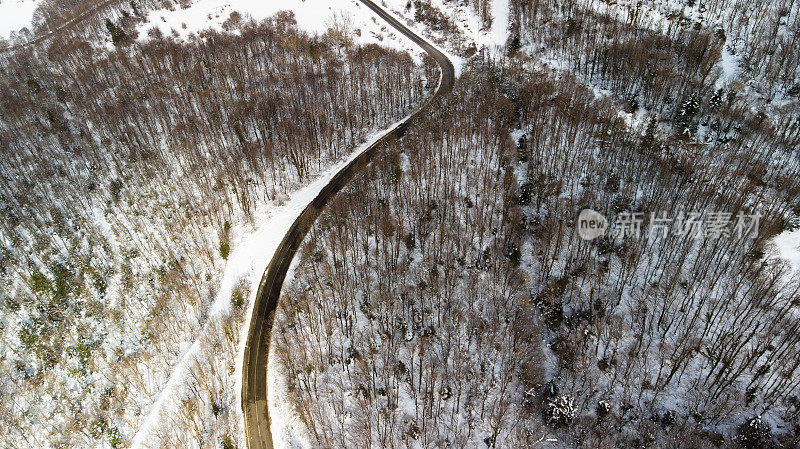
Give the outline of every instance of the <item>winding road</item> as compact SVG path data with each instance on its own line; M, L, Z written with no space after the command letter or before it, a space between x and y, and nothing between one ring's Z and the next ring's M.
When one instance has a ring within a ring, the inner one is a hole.
M436 105L437 100L451 91L455 80L455 72L451 60L431 44L416 34L371 0L359 0L392 27L410 39L436 60L440 68L439 83L434 93L418 110L390 128L331 178L330 182L322 188L320 192L305 208L293 223L277 248L260 282L254 304L244 352L242 394L242 405L248 449L273 449L268 403L267 364L274 315L288 269L301 243L315 221L330 200L358 173L372 160L378 150L404 134L409 125ZM116 0L104 0L58 27L28 42L0 48L1 55L30 46L34 46L80 22Z
M277 248L260 282L254 304L243 360L242 405L247 444L248 449L272 449L271 421L269 416L268 397L267 367L271 333L275 312L288 269L301 243L315 221L327 204L347 183L371 161L378 149L403 135L409 124L435 106L437 100L452 90L455 77L454 67L450 59L428 42L413 32L371 0L359 0L395 29L409 38L436 60L440 68L440 77L437 89L423 106L377 140L337 173L331 180L307 206L293 223Z

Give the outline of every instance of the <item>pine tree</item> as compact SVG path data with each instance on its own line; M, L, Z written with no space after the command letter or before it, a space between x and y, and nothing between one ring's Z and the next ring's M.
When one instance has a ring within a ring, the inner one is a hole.
M519 31L515 31L509 38L507 44L507 52L509 56L514 56L521 47L521 39Z
M641 146L642 152L646 152L645 153L653 151L655 144L655 138L656 122L655 117L651 117L648 123L647 128L643 137Z
M111 36L112 42L115 46L119 45L127 39L127 35L122 28L115 24L109 19L106 19L105 25Z

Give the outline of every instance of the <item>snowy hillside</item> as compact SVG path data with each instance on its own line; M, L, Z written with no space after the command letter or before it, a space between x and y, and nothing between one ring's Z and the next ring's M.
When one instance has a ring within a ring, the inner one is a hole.
M2 405L4 445L27 441L35 447L121 445L134 441L154 448L192 436L204 441L239 437L235 377L240 328L249 298L249 274L261 272L271 241L281 238L277 218L296 209L292 196L349 155L371 134L407 114L425 93L426 76L407 53L353 42L355 34L309 35L295 27L291 17L285 14L259 22L235 21L208 40L177 42L153 35L136 42L129 37L135 33L126 19L107 28L115 44L126 46L123 53L70 40L60 45L73 52L7 55L7 66L26 68L0 80L0 145L4 220L1 229L3 280L9 300L2 303L4 389L17 399ZM206 422L201 431L186 422Z
M0 448L244 448L253 425L242 403L243 377L267 387L270 420L255 418L259 435L279 448L389 447L779 449L800 446L800 75L800 0L378 0L378 15L360 0L0 0L0 369ZM312 204L311 232L289 235L301 250L274 260L291 267L282 289L271 283L276 312L253 316L258 284L293 222L318 192L342 191ZM361 153L375 157L352 178L335 174ZM268 366L245 362L245 346L270 353ZM397 31L405 25L444 54ZM244 402L263 412L263 399L246 393ZM410 124L397 122L425 105ZM429 101L439 82L449 87Z
M222 30L225 22L230 18L231 13L237 12L245 16L258 20L272 16L280 11L292 11L299 28L311 33L323 34L330 29L340 29L360 44L378 44L417 54L422 51L397 32L391 30L383 23L375 19L369 10L357 0L292 0L276 2L258 1L198 0L191 3L188 8L173 7L169 9L158 9L148 12L148 22L139 26L141 36L151 27L156 27L165 35L175 35L184 38L208 29Z

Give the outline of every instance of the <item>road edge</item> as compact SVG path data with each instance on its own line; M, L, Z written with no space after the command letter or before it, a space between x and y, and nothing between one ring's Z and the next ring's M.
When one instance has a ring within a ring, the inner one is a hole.
M433 95L416 111L384 132L381 136L337 172L297 217L279 244L262 277L247 321L249 325L242 360L241 406L243 414L246 446L251 449L273 449L268 399L267 367L273 320L286 274L305 236L330 200L358 173L370 162L380 148L402 136L409 125L428 109L440 98L451 91L455 80L455 71L452 61L438 48L412 31L391 14L370 0L359 0L392 27L404 35L435 59L440 68L439 83Z

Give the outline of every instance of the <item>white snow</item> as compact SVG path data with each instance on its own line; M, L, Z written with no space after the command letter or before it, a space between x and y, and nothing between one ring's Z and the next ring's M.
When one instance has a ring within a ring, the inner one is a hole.
M430 4L454 19L460 31L469 39L475 42L478 48L484 47L493 50L503 46L508 38L509 14L509 0L492 0L491 6L492 24L491 29L485 29L480 18L469 5L464 5L443 0L431 0ZM405 6L406 0L391 0Z
M404 117L386 129L372 134L370 138L358 148L345 160L325 172L315 181L295 194L289 203L280 209L260 227L258 231L248 237L244 246L251 248L242 256L244 261L250 260L250 275L251 295L245 322L241 330L239 354L236 366L237 391L237 403L241 403L241 385L244 354L244 347L252 318L255 295L261 278L283 236L295 220L328 182L352 160L358 156L382 136L394 129L408 117ZM271 409L270 415L272 420L271 429L274 439L273 444L276 449L298 447L298 444L305 446L300 434L295 424L298 420L293 412L286 393L285 380L280 378L274 369L269 369L273 364L268 364L269 395L268 402ZM240 257L236 252L232 257ZM287 277L292 275L288 272Z
M227 21L233 11L237 11L256 20L261 20L274 15L280 11L293 11L299 29L312 33L323 34L331 28L348 29L357 43L364 44L375 43L401 50L407 50L415 57L422 51L405 37L387 26L381 21L373 18L372 12L357 0L298 0L268 1L248 0L233 2L226 0L197 0L187 9L176 8L173 10L161 9L150 12L148 16L149 22L139 26L140 36L145 37L149 29L156 27L165 35L175 35L183 38L207 29L221 30L223 22Z
M501 46L505 44L509 36L509 0L492 0L491 10L492 12L492 28L489 35L490 40L496 45Z
M294 12L299 28L314 33L324 33L333 25L344 26L361 35L355 40L362 44L375 43L409 51L417 57L422 51L409 40L377 19L372 12L357 0L285 0L278 3L249 0L232 4L224 0L198 0L186 9L150 11L149 22L139 27L140 35L145 36L148 29L156 26L165 34L173 34L183 38L208 28L220 30L232 11L237 11L258 20L271 16L280 11L289 10ZM399 125L407 116L384 130L373 133L367 141L351 153L349 157L322 173L310 184L293 194L285 205L258 214L262 219L256 224L254 233L240 237L231 243L232 252L228 259L219 291L209 311L207 323L230 314L232 292L235 285L246 277L252 287L246 318L241 330L241 343L235 372L237 403L241 402L241 386L244 346L252 317L254 298L261 278L283 236L294 221L332 177L379 138ZM191 345L183 351L165 386L147 412L131 444L131 448L142 448L151 445L163 413L170 413L180 405L179 386L185 384L193 362L200 353L202 337L217 328L206 325ZM285 380L270 369L269 402L275 413L271 413L275 448L298 447L303 438L299 426L292 425L297 421L285 396ZM452 57L454 64L460 59Z
M717 82L717 86L718 88L735 80L740 70L739 65L741 57L737 55L732 54L726 45L721 52L721 58L719 65L722 70L721 76Z
M800 275L800 230L795 230L793 231L787 231L780 234L773 239L773 242L777 249L777 256L791 264L794 268L793 273Z
M413 15L409 17L409 12L404 8L408 0L382 0L378 3L384 10L392 15L396 19L402 23L410 30L419 36L425 38L441 52L449 58L454 67L455 76L460 77L462 70L464 60L453 51L451 51L435 42L431 42L430 37L431 33L426 33L424 28L412 20ZM459 6L458 10L462 9Z
M309 449L313 447L311 443L313 437L309 433L307 428L300 418L294 407L293 398L289 390L289 383L281 363L268 363L268 403L270 408L271 432L273 439L273 445L275 449ZM290 267L284 284L289 284L294 276L297 258ZM274 361L278 357L273 344L269 353L269 359ZM241 374L236 378L241 379ZM236 389L241 392L241 387Z
M386 130L374 133L367 141L351 153L349 157L324 172L314 181L294 194L288 203L273 210L271 214L265 214L254 233L241 237L232 243L233 251L229 257L218 293L210 309L207 323L211 323L216 318L229 315L233 288L241 280L249 276L250 285L257 286L262 275L284 235L295 220L305 208L319 193L332 177L385 133L399 125L402 120L395 123ZM206 325L196 339L181 355L168 381L147 413L131 444L131 449L148 447L163 413L176 408L180 403L177 387L185 383L193 362L201 350L202 335L216 330L216 327ZM237 363L237 395L241 390L241 372L244 350L242 345ZM246 341L247 333L252 315L253 297L251 297L247 318L242 330L242 342ZM252 288L252 296L256 295L256 288ZM273 426L282 421L274 420Z
M9 38L12 32L18 31L22 29L30 26L33 16L35 10L41 0L0 0L0 37L5 38Z
M443 0L430 0L430 4L454 20L459 32L470 41L474 42L478 48L484 47L493 50L504 45L509 35L509 0L492 0L491 6L492 24L491 29L485 29L480 18L468 4ZM402 16L412 20L414 9L406 10L407 0L382 0L382 5L396 16ZM416 29L408 26L422 36Z

